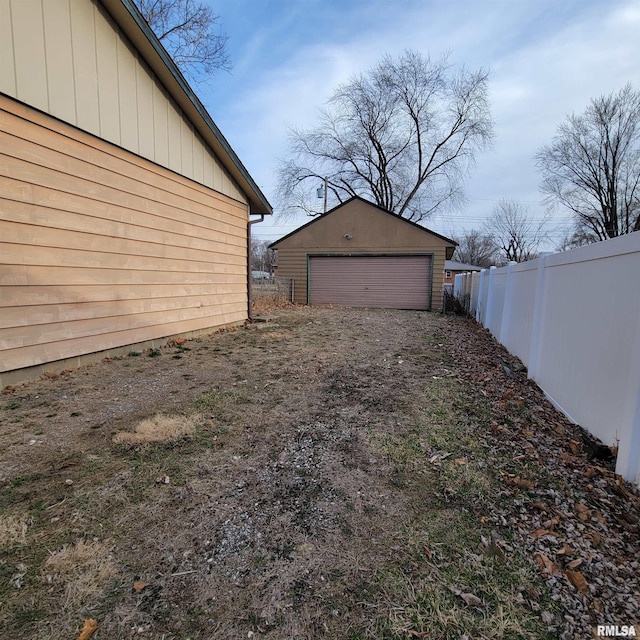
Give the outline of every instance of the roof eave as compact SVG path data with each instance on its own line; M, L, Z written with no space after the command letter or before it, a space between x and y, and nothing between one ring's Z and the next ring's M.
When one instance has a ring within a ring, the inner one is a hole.
M139 12L132 0L100 0L101 3L168 91L171 96L186 115L248 198L250 213L270 215L274 212L271 205L231 147L181 73L174 62Z

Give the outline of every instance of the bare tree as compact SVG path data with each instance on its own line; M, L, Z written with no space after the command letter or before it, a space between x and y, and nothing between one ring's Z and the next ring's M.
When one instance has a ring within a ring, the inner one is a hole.
M498 250L501 262L505 263L510 261L521 262L535 258L538 253L540 244L548 237L545 227L548 221L546 217L539 221L535 221L526 208L516 200L510 199L502 199L496 206L492 214L486 221L484 226L485 232L491 236Z
M581 227L578 226L573 228L573 230L566 233L561 237L560 241L556 243L557 249L560 251L565 251L592 243L595 241L593 235L587 232Z
M454 260L464 263L481 267L486 268L496 264L496 256L498 249L492 237L487 234L477 230L470 230L459 236L454 238L458 243L453 256Z
M475 72L453 70L445 57L435 62L415 51L407 51L396 60L386 55L373 69L337 88L313 130L292 130L290 140L292 157L280 167L279 198L283 210L301 210L316 216L318 207L311 204L315 191L325 180L331 204L337 204L357 195L410 220L420 221L442 207L459 203L462 198L462 179L473 163L476 153L490 143L493 133L487 94L488 72L482 69Z
M251 269L256 271L271 272L271 268L272 258L271 251L269 248L269 241L263 241L252 237L251 242Z
M563 205L573 212L577 231L582 238L592 242L618 236L640 230L640 92L634 91L629 84L617 93L593 99L583 114L569 116L560 126L552 143L542 148L535 157L543 178L541 189L547 196L546 200L549 205Z
M220 18L202 0L135 0L139 10L149 25L184 75L193 81L200 82L218 70L230 70L231 66L227 48L228 37L223 33L216 30Z

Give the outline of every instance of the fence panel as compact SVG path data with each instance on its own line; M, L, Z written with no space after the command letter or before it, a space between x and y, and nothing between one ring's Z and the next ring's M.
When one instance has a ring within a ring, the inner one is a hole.
M640 246L637 252L604 256L597 244L582 249L548 257L546 270L543 321L541 327L536 381L571 419L587 428L607 445L622 441L626 427L620 423L629 391L627 383L632 367L631 357L640 310Z
M507 267L495 268L490 269L488 298L485 325L494 336L499 340L501 330L507 279Z
M487 301L489 286L489 280L490 270L485 268L480 274L479 288L476 308L475 313L475 319L486 327L486 317Z
M483 270L477 279L477 295L474 302L474 279L467 273L456 285L462 292L471 289L469 309L507 348L527 365L530 377L534 379L554 404L572 420L582 426L608 445L619 444L616 472L640 485L640 231L629 235L499 269Z
M254 313L263 313L271 308L276 307L286 302L293 302L294 298L294 279L283 277L267 277L265 278L252 278L251 285L252 305Z
M290 277L286 277L276 276L274 279L279 294L283 297L288 301L293 303L295 291L294 286L294 278Z
M509 320L505 324L500 340L509 351L521 359L524 364L528 366L532 324L534 312L535 295L537 280L538 259L514 265L512 273L513 282L511 292Z
M480 272L472 272L471 274L467 274L467 277L470 281L470 294L469 311L470 315L475 317L478 304L480 281L481 276Z

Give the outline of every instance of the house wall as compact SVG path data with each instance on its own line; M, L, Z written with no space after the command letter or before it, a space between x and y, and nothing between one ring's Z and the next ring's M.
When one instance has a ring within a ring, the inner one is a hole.
M32 376L27 368L112 348L244 321L247 311L247 205L205 187L0 94L0 387Z
M245 202L246 198L219 161L132 46L96 0L0 0L0 92L16 99L233 198Z
M397 254L433 254L433 271L432 310L441 310L445 255L446 247L451 246L443 240L376 208L360 200L354 200L336 211L315 221L308 227L277 243L279 276L295 278L295 302L307 305L307 255L312 254L342 254L347 255L392 253ZM345 234L349 234L351 239L344 238Z
M445 269L443 282L445 284L449 284L453 285L455 281L455 277L460 274L469 272L466 270L450 270L452 269L447 270ZM450 276L447 276L447 272L451 274Z
M640 289L638 285L640 270L640 231L628 235L561 253L545 256L522 264L483 271L476 308L476 318L489 328L495 337L527 365L529 377L536 381L556 406L572 420L582 426L608 445L620 444L616 470L627 479L640 484ZM468 276L458 276L456 288L465 289L458 280Z

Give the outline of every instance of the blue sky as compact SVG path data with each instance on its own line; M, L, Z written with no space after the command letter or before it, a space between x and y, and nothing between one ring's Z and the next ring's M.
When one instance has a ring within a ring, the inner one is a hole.
M278 160L286 157L288 128L314 126L317 115L337 85L372 67L384 54L397 55L409 47L436 58L447 51L454 66L491 69L490 96L497 135L492 149L478 156L476 165L465 185L468 202L464 208L422 223L442 234L479 227L500 198L516 198L526 205L534 217L544 216L533 154L552 139L558 125L570 112L582 112L591 98L618 90L628 82L640 90L640 0L209 0L228 36L233 72L216 74L209 87L197 88L202 102L268 199L275 205L276 169ZM253 228L258 238L273 241L309 219L283 220L276 211L272 220Z

